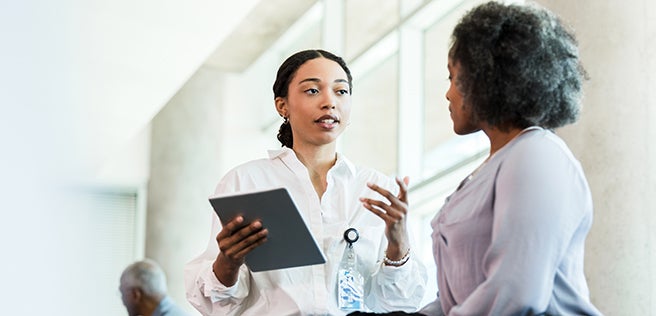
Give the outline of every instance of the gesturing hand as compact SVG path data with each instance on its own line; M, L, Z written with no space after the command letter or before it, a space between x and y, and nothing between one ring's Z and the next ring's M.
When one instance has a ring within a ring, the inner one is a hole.
M409 240L407 230L406 218L408 213L407 186L409 182L409 178L404 176L403 180L396 178L396 181L399 186L399 194L396 196L389 191L373 183L367 183L368 187L382 195L389 202L366 198L359 198L364 207L385 221L386 225L386 229L385 233L388 240L387 257L393 260L397 260L404 256L409 249Z
M263 227L261 222L256 220L247 225L242 227L244 220L242 216L237 216L225 225L222 230L218 233L216 238L220 251L213 265L213 271L221 283L227 286L235 285L237 279L239 268L244 262L246 255L258 246L266 242L268 233L267 229Z

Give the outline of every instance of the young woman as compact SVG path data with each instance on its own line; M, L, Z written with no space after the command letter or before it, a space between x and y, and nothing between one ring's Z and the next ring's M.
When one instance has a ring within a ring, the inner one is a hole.
M306 50L292 55L280 67L273 87L276 110L283 120L278 137L284 147L269 152L269 158L251 161L237 167L226 174L217 186L216 193L220 194L269 189L284 186L289 192L327 259L325 264L252 273L244 262L245 255L266 241L268 232L264 223L255 221L240 229L243 218L237 217L221 228L217 215L213 215L212 236L216 236L216 241L211 241L206 251L187 265L185 273L188 300L204 315L345 315L350 311L339 307L337 294L338 268L346 246L344 231L354 227L359 233L359 239L353 245L357 260L357 269L364 279L362 309L372 311L415 310L423 297L426 276L423 266L411 255L409 238L406 226L407 202L405 181L395 181L374 170L356 166L336 151L336 141L350 120L352 79L349 69L341 58L322 50ZM377 216L366 210L359 198L380 198L383 191L387 203L376 207L386 212Z

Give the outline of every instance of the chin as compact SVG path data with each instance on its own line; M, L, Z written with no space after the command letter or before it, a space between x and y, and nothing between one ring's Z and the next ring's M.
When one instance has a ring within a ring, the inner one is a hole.
M463 133L463 131L458 127L454 125L453 128L454 133L458 135L464 135L467 133Z
M455 134L462 136L474 133L480 130L481 129L471 128L458 128L454 126L453 131L454 129Z
M328 145L336 142L338 138L338 135L326 135L326 137L322 137L321 139L318 139L316 143L319 145Z

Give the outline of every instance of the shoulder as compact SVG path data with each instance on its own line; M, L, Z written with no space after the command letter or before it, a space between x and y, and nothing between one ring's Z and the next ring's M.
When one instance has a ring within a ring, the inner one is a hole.
M381 181L386 181L393 182L393 178L387 175L376 169L370 167L360 166L356 166L356 175L360 178L364 178Z
M262 159L257 159L245 162L238 165L229 170L226 174L234 174L247 173L254 170L258 170L262 169L269 168L273 163L272 159L266 158L260 158Z
M238 192L244 190L250 190L258 188L258 184L273 176L273 171L277 166L273 160L266 158L262 158L246 162L236 166L226 172L217 185L214 194Z
M281 161L286 160L294 159L295 157L292 150L284 147L282 149L268 150L268 157L264 158L255 159L244 162L233 167L227 172L226 171L226 176L236 176L260 172L263 170L270 170L280 164Z
M337 163L340 169L348 170L348 173L353 175L356 181L361 182L368 182L375 183L379 185L388 189L392 189L396 188L395 179L374 168L355 163L351 161L345 156L342 154L338 154L338 159Z
M506 162L511 162L517 166L531 166L535 167L548 165L552 166L559 165L569 165L578 167L579 163L565 142L561 138L551 131L547 130L538 130L533 132L522 135L508 151L505 158Z
M364 182L374 183L382 187L395 193L398 193L398 186L397 186L394 178L385 174L380 171L370 167L356 166L356 178Z
M185 311L178 305L168 296L161 301L156 312L158 311L160 313L155 313L152 315L171 316L185 316L190 315Z
M237 179L247 176L250 174L261 172L265 170L270 169L272 165L272 160L263 158L262 159L252 160L238 165L232 168L223 176L222 181L226 180Z
M540 130L523 135L503 153L499 160L498 177L514 183L518 183L526 185L532 184L544 187L549 183L558 184L563 188L569 186L566 184L580 184L583 189L587 186L582 166L562 139L549 130Z

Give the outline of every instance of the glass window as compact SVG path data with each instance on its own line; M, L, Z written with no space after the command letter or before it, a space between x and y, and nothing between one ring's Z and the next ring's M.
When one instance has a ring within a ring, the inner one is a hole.
M377 169L386 174L395 174L397 169L397 124L398 102L398 55L394 54L379 65L364 74L354 74L354 90L352 100L351 122L342 138L342 150L351 160Z
M424 47L425 51L424 58L425 69L424 78L424 126L424 175L430 176L451 168L463 161L480 154L488 145L483 135L477 134L465 136L457 136L453 131L447 101L445 95L449 85L447 65L448 51L450 43L450 36L453 29L462 15L470 8L481 1L465 1L460 5L438 20L427 29L424 34Z
M445 97L446 92L449 87L447 65L447 57L450 35L450 33L456 23L457 15L451 14L445 19L436 23L424 32L424 45L425 49L424 60L425 71L424 74L424 136L424 151L429 151L437 147L442 143L446 141L454 135L448 109L448 102Z

